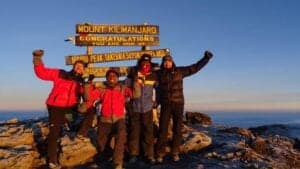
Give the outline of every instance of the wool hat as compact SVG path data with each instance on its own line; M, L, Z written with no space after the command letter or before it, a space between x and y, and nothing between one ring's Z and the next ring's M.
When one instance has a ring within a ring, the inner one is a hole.
M85 68L87 66L87 62L86 64L83 60L76 60L73 65L74 67L76 64L80 64L84 65Z
M147 61L151 62L151 55L147 54L143 54L139 60L139 62Z
M171 55L167 55L163 57L162 61L164 62L168 60L173 62L173 59Z
M110 68L106 73L106 75L104 76L108 77L109 73L115 73L119 78L120 74L119 71L113 68Z

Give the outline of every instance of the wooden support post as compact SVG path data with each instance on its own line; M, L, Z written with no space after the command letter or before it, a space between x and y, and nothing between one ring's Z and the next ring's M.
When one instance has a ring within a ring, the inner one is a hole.
M86 50L87 55L89 55L93 54L93 47L91 46L87 46L87 52ZM94 67L94 64L92 63L88 63L87 67Z

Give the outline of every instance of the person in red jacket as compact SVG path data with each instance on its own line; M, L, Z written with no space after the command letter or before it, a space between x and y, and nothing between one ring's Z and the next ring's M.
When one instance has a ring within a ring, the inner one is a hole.
M85 65L83 61L78 61L73 65L73 69L68 72L64 70L45 67L42 58L44 51L40 49L33 51L33 59L34 71L37 77L43 80L50 81L53 83L53 87L46 101L49 117L49 124L48 147L48 162L50 168L55 168L59 166L57 158L57 143L63 126L66 122L65 114L69 113L72 114L77 108L79 99L82 93L82 89L81 84L83 80L82 76Z
M100 117L98 123L98 139L97 137L99 151L100 153L104 150L106 143L108 139L110 134L115 134L115 143L113 155L113 159L114 165L116 169L121 169L123 165L123 161L126 138L125 109L125 103L128 98L132 97L132 90L128 87L120 83L119 82L119 73L115 69L111 69L106 72L106 82L104 82L104 86L100 88L96 88L95 86L91 85L89 86L88 93L89 97L86 103L88 108L94 105L95 102L101 102L101 108Z
M87 141L89 140L88 136L88 132L91 127L93 127L93 123L94 119L97 114L97 106L94 99L98 99L96 98L99 97L99 92L95 87L92 83L93 79L94 79L94 75L90 74L88 78L88 81L83 84L83 96L82 103L78 106L78 110L79 112L84 114L85 115L83 120L77 133L76 138L81 139L79 140ZM88 98L91 97L90 99Z

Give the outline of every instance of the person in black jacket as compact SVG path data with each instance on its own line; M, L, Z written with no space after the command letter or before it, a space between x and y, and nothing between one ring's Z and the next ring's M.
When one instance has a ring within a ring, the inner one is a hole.
M183 83L183 78L191 75L197 72L207 64L213 55L210 51L205 51L203 58L196 63L192 65L183 67L176 67L172 57L169 55L164 56L162 60L161 69L157 71L158 77L158 101L161 106L160 118L159 121L159 136L157 144L157 162L162 162L165 154L165 147L167 143L168 127L171 116L174 124L172 129L173 133L173 138L171 148L171 152L173 156L173 161L180 161L179 154L180 150L179 150L181 143L182 139L182 135L181 131L183 116L184 106Z

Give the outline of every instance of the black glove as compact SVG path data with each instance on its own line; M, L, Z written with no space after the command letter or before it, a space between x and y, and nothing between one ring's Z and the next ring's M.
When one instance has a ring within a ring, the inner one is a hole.
M155 101L154 100L153 107L154 108L156 109L159 105L159 103Z
M92 83L92 82L95 77L93 74L88 75L90 76L84 78L84 82L85 84L89 84Z
M88 78L88 81L86 82L92 82L95 77L93 74L90 74Z
M32 52L32 53L34 57L42 57L44 53L44 50L40 49L37 49Z
M44 51L40 49L36 49L38 50L34 50L32 53L33 57L33 63L34 65L38 65L38 64L42 63L42 61L41 57L43 56L44 52Z
M205 51L204 53L204 57L210 59L214 56L213 55L212 52L208 51Z

